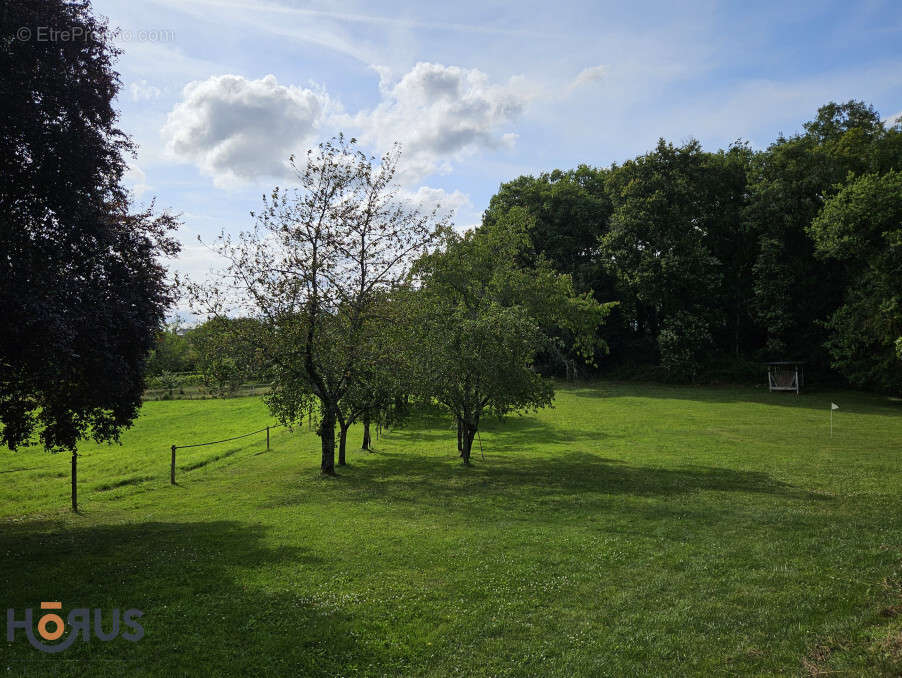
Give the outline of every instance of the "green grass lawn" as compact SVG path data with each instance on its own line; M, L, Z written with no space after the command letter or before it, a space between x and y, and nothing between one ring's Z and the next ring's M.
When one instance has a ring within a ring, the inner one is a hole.
M277 429L266 453L265 436L179 451L178 486L168 485L169 446L237 435L272 421L260 399L149 402L120 447L85 445L79 466L82 515L68 514L68 458L31 449L0 454L0 608L38 608L41 600L60 600L64 607L140 608L146 635L142 641L78 642L60 655L41 655L23 637L0 646L0 670L9 675L87 676L164 675L678 676L683 675L898 675L902 668L902 535L902 403L850 392L771 394L760 388L684 388L630 384L562 387L553 410L486 423L470 469L459 465L449 419L427 413L376 442L377 453L359 452L360 430L351 430L348 467L336 478L319 477L318 439L312 432ZM830 400L839 403L832 440L828 429Z

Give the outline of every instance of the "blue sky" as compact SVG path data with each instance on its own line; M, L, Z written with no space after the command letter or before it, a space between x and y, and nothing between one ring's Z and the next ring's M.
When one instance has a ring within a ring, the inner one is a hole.
M141 147L127 180L140 200L182 213L184 250L173 268L199 276L216 262L195 240L245 228L264 191L289 182L284 160L340 130L360 138L370 151L383 152L396 139L404 144L402 181L412 200L454 207L459 228L474 225L500 183L521 174L585 164L609 165L649 150L660 136L678 143L694 136L712 151L740 138L763 148L780 133L792 134L827 100L864 99L887 117L902 113L902 3L893 0L864 2L738 2L500 3L487 1L314 4L289 0L95 0L94 9L120 28L121 125Z

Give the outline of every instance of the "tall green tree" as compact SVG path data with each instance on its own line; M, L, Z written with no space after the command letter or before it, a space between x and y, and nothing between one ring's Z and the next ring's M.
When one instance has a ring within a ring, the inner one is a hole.
M896 348L902 344L902 171L891 171L883 175L866 174L852 181L828 201L810 228L818 257L845 270L850 281L839 306L826 323L830 334L826 344L835 366L854 384L902 394L902 359Z
M518 254L518 261L525 267L533 266L539 257L546 259L554 270L570 275L576 293L592 292L596 299L616 299L615 280L601 264L598 255L598 240L607 232L612 206L605 184L609 170L581 165L572 171L555 170L535 176L522 176L500 185L483 216L481 229L491 229L515 207L524 209L529 215L526 244ZM571 374L580 360L569 348L573 338L561 327L545 327L547 331L560 340L552 351L539 353L536 360L543 371ZM630 344L630 333L619 313L620 309L615 309L603 328L606 341L617 351ZM599 353L595 358L600 361L605 354Z
M118 53L106 24L92 15L89 3L58 0L7 0L0 9L0 313L0 438L11 449L28 443L36 432L46 450L72 452L72 509L77 510L77 443L84 438L111 442L136 418L144 389L145 362L173 298L162 261L179 250L170 233L178 224L173 217L135 208L121 182L133 144L119 128L114 101L121 84L113 66ZM37 40L39 30L78 32L79 40Z
M831 316L842 298L848 282L846 270L816 256L809 229L835 187L845 182L850 174L859 175L873 171L885 171L885 165L894 163L894 142L887 139L888 132L876 111L862 102L850 101L842 104L830 103L820 108L815 118L804 125L804 132L787 138L781 137L756 159L750 173L749 187L750 199L747 215L750 230L759 235L758 257L754 266L755 308L759 322L766 335L766 357L804 358L818 366L828 360L822 349L829 333L823 322Z
M637 334L646 336L670 374L677 378L690 378L703 353L711 348L713 327L718 320L724 281L723 264L712 251L711 234L720 224L719 205L711 196L717 194L717 176L697 140L676 148L662 139L655 150L612 170L608 184L614 207L609 230L600 240L600 257L609 272L616 277L622 302L628 309Z
M715 351L733 359L750 357L759 349L763 337L753 309L754 289L753 271L758 249L758 231L744 216L748 205L748 176L759 155L746 144L737 142L731 145L728 149L706 154L707 179L699 189L698 198L706 204L708 213L705 237L706 247L720 264L721 286L715 299L716 307L711 315L711 332Z
M605 272L598 266L597 251L599 238L606 232L612 206L605 188L607 170L581 165L575 170L568 171L556 170L537 176L522 176L512 181L501 184L498 191L491 199L483 218L482 228L490 228L514 207L524 208L531 218L527 226L528 247L518 254L524 265L532 265L540 255L548 260L555 270L570 275L577 292L593 291L604 298L610 284Z

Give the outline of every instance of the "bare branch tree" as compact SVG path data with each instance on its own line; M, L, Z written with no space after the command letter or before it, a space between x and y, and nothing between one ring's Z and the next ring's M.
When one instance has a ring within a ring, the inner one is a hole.
M438 205L426 214L404 201L393 181L401 151L398 145L379 159L357 150L355 140L338 136L309 151L301 167L291 158L299 186L293 189L274 189L255 218L254 228L235 237L223 234L212 248L229 262L218 278L205 284L187 284L188 295L195 307L205 313L246 315L260 319L267 330L270 358L273 365L273 391L268 404L288 424L301 418L309 406L310 396L318 400L322 417L318 432L322 442L322 473L334 474L335 426L339 403L349 388L357 363L367 360L367 332L373 331L379 296L403 283L413 261L429 249L447 227L448 217L440 218Z

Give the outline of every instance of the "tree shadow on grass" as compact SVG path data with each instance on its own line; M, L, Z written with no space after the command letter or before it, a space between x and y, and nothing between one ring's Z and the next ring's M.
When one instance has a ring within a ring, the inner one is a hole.
M339 478L339 482L317 489L335 500L385 502L395 507L407 505L415 512L425 509L454 512L476 505L491 506L492 518L519 521L561 521L572 515L608 511L615 503L624 511L631 510L621 497L652 498L671 498L703 492L717 492L769 496L789 501L830 501L831 497L802 489L776 479L766 472L694 465L673 467L639 466L585 452L575 451L545 457L505 456L493 453L482 462L478 450L474 452L474 467L464 468L457 459L399 453L387 451L368 457ZM286 488L285 496L263 508L304 503L312 498L306 490ZM721 502L728 511L732 504Z
M109 615L114 608L143 610L144 639L133 643L121 638L108 642L79 640L59 654L45 654L31 647L21 630L13 643L7 643L3 664L19 674L67 676L98 675L336 675L345 667L378 661L373 649L357 640L350 615L333 598L314 588L304 570L327 570L329 565L300 547L268 547L263 528L227 521L176 523L155 522L79 527L47 521L0 523L0 549L4 566L0 574L0 599L22 620L25 608L31 607L38 622L41 601L61 601L65 615L73 608L100 608ZM284 565L293 567L299 586L279 593L253 586L254 576Z
M479 429L480 436L491 436L492 450L496 452L518 452L534 446L538 442L544 444L571 444L589 440L597 441L618 437L595 429L583 429L572 426L558 426L551 422L528 415L511 415L501 419L487 417L481 423ZM394 429L389 433L392 437L422 443L446 442L450 452L454 449L456 432L449 417L424 420L417 420L416 425L405 428ZM479 446L478 439L474 439L474 450L478 456Z

